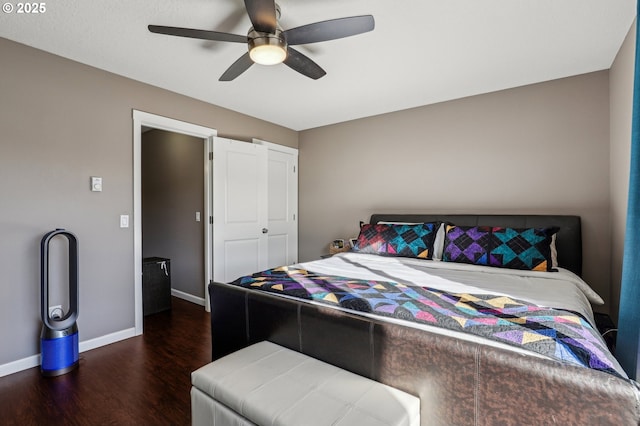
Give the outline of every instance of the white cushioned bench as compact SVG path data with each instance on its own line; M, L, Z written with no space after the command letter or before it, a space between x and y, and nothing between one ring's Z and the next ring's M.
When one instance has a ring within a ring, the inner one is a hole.
M352 426L399 426L420 425L420 401L417 397L272 343L264 341L240 350L200 368L192 373L191 405L192 404L192 425L249 425L272 426L278 425L307 426L319 425Z

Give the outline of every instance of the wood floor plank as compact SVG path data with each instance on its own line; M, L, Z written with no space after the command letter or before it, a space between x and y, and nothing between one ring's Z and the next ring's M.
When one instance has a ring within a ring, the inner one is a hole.
M85 352L80 354L80 367L74 371L58 377L42 377L38 367L0 378L0 424L7 425L186 425L191 424L190 405L190 373L211 361L210 315L202 307L180 299L172 298L172 310L145 317L144 335Z

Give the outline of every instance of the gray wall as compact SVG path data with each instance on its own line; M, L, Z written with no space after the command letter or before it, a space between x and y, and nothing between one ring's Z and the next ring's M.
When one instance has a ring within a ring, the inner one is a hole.
M143 257L162 257L171 259L171 272L172 288L199 298L204 298L204 227L206 219L204 213L204 140L186 135L155 129L142 134L142 234L143 242L142 251ZM197 222L195 218L196 211L201 213L201 221Z
M300 132L300 260L316 259L328 251L327 245L332 239L357 236L359 220L367 220L373 212L522 213L576 214L583 217L584 257L584 277L605 300L609 299L610 242L609 217L609 94L608 71L594 73L388 114Z
M84 341L134 327L133 228L119 229L119 214L133 214L133 129L132 110L136 109L217 129L220 136L249 140L254 137L298 148L298 134L292 130L90 67L0 38L1 77L0 82L0 237L0 323L0 365L39 354L39 242L44 233L57 227L65 227L78 235L80 247L80 340ZM105 190L100 193L89 192L89 176L103 176Z
M620 289L626 220L630 162L632 109L633 96L636 24L633 24L610 70L610 177L611 233L612 237L611 246L611 284L612 316L617 319L620 294Z

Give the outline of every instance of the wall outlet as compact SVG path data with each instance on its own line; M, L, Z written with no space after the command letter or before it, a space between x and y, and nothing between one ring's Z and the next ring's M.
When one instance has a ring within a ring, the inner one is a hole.
M64 311L63 313L62 306L60 305L55 305L57 306L53 306L49 307L49 317L53 319L62 318Z

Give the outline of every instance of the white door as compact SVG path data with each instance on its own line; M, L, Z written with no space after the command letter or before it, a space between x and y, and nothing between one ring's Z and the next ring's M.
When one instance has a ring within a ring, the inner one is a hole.
M214 282L230 282L242 276L267 269L268 238L267 207L267 148L261 145L215 137L214 142L213 167L213 270Z
M296 263L298 254L298 228L297 224L298 190L298 151L299 150L255 139L254 142L268 147L268 268Z

